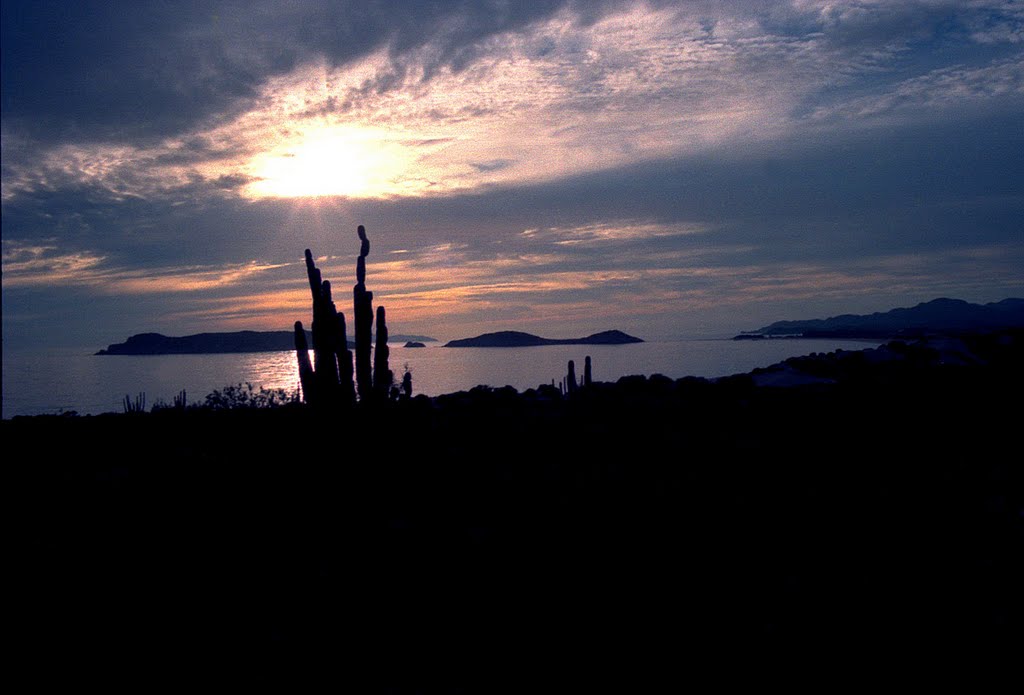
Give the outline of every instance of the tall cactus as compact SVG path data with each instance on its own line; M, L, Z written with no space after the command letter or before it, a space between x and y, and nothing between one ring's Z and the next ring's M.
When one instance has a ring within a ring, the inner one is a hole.
M592 382L592 365L591 358L589 355L585 357L585 361L583 381L583 386L587 387L591 386Z
M385 309L383 305L377 307L377 327L374 360L374 391L378 399L385 400L389 397L389 392L393 382L393 374L389 367L389 348L387 344L388 336Z
M370 250L370 245L363 225L359 225L357 230L361 243L360 255L357 260L357 282L353 289L355 321L355 370L359 400L366 401L372 398L371 335L374 318L372 304L373 293L366 290L365 284L366 266L366 258Z
M305 259L313 306L313 320L311 329L313 342L314 362L310 364L306 337L301 321L295 323L295 340L300 378L304 399L307 403L328 407L351 403L351 368L345 370L345 357L348 353L344 327L344 316L336 310L333 300L330 282L322 279L320 270L316 266L310 249L305 250Z
M310 366L307 352L308 347L301 322L295 322L295 341L299 364L300 380L306 402L326 406L352 403L350 369L345 369L345 359L348 355L344 326L344 316L337 311L333 300L330 282L322 279L320 270L316 267L311 250L305 249L305 260L313 307L312 335L313 339L314 364Z
M575 365L573 360L568 361L567 369L568 373L566 379L566 394L571 395L577 390L577 384L575 370Z
M329 281L324 280L321 285L321 304L319 316L315 315L313 331L314 341L314 357L317 361L316 372L320 387L329 397L333 401L339 397L339 378L337 357L338 345L338 313L332 299L331 285ZM318 352L317 347L318 339L320 344Z
M346 323L344 314L340 312L337 314L338 332L337 354L339 377L341 384L341 397L344 402L350 404L355 402L356 398L353 377L353 353L348 347Z
M332 356L333 351L328 348L330 340L325 331L325 312L323 292L323 283L320 271L316 267L310 249L305 249L305 261L312 299L313 316L312 321L312 329L315 371L318 395L325 398L329 396L330 382L326 377L329 370L328 364L328 355Z
M304 401L311 404L316 402L315 375L308 353L308 345L303 326L301 321L296 321L294 325L296 352L302 393Z

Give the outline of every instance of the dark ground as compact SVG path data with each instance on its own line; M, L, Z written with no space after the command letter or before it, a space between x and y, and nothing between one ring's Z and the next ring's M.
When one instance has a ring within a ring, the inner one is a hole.
M400 404L378 411L319 416L300 408L219 412L194 411L128 415L17 418L2 423L17 553L14 634L26 655L108 676L133 663L176 674L204 661L222 668L241 656L250 675L286 653L331 668L341 683L442 685L445 692L492 692L500 685L525 682L538 664L556 664L564 682L685 682L695 668L735 675L753 654L780 653L800 665L809 651L1011 640L1019 636L1024 528L1021 441L1024 342L1019 332L972 340L984 364L945 367L928 351L908 349L902 361L872 366L854 356L806 360L801 369L838 382L785 389L756 388L748 376L718 381L631 378L597 386L567 402L547 394L485 390Z

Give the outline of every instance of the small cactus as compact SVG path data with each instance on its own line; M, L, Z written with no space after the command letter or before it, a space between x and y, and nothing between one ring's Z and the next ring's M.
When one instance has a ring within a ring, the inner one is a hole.
M412 384L412 375L407 366L402 379L402 393L405 399L411 398L413 389Z

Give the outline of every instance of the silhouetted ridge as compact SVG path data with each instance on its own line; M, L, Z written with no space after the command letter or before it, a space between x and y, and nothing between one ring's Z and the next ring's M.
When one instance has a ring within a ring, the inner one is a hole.
M610 330L597 333L583 338L565 339L550 339L519 331L503 331L484 334L471 338L449 341L443 347L521 347L551 345L613 345L645 342L641 339L617 330Z
M17 632L59 656L146 658L187 647L220 657L231 646L247 657L295 649L328 660L342 653L380 677L380 655L395 663L487 661L497 649L515 657L524 632L560 659L566 644L622 646L624 634L648 653L690 656L691 645L748 644L760 656L769 640L802 650L809 641L852 650L892 635L897 651L907 644L959 644L965 634L1009 643L1018 636L1022 577L1020 464L1008 453L1019 449L1019 411L1014 397L1024 390L1024 328L1001 333L892 342L878 349L802 356L755 372L716 379L625 376L614 382L591 381L567 396L548 383L525 392L484 386L433 398L409 395L382 408L352 408L338 416L294 402L280 407L134 409L126 415L21 417L0 421L0 436L11 451L26 452L11 464L21 507L32 512L18 528L32 604ZM474 682L462 692L495 692ZM458 643L439 637L449 625Z
M871 338L914 337L930 333L958 333L991 330L1024 326L1024 299L1010 298L998 302L981 305L955 299L940 298L908 308L901 308L865 315L846 314L824 319L779 321L735 338L746 339L759 336L784 336L846 338Z

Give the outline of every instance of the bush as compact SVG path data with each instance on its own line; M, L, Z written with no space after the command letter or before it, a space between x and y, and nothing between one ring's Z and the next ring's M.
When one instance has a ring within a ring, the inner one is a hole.
M244 384L228 385L207 395L200 407L215 410L276 408L299 402L299 392L295 391L289 394L285 389L268 389L260 386L258 391L250 381Z

